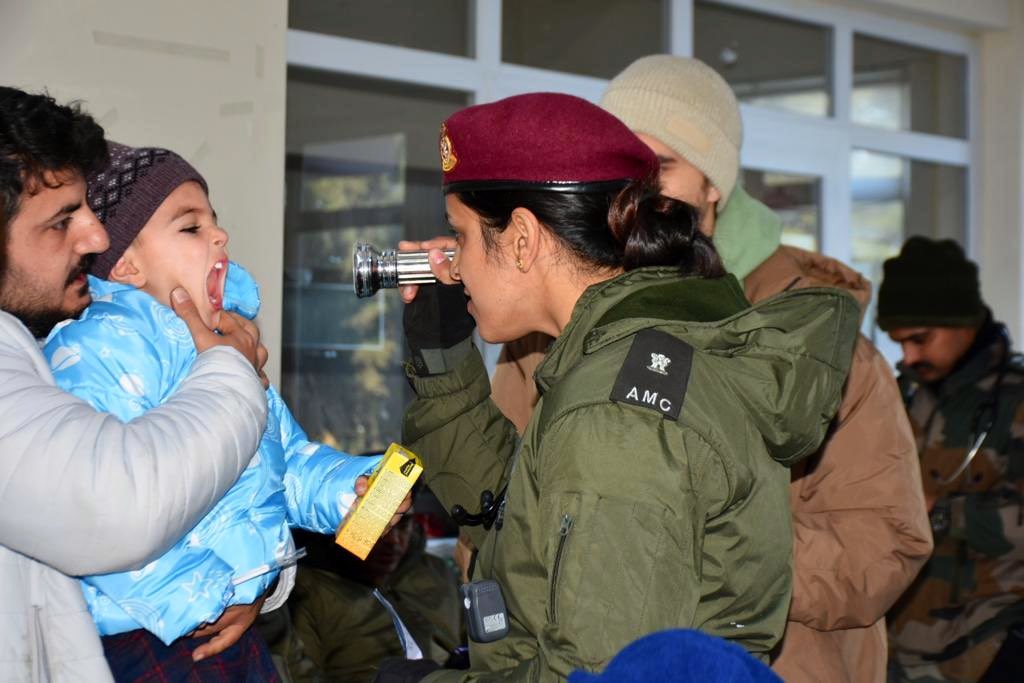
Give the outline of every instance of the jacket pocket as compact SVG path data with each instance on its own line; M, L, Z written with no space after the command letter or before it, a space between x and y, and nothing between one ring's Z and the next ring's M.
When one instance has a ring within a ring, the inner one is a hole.
M669 530L670 522L667 509L644 502L603 497L594 493L567 493L553 497L546 508L548 587L548 633L553 639L552 645L573 653L573 657L582 663L595 666L604 664L619 650L640 634L675 626L689 625L681 615L682 605L679 599L683 584L695 585L694 576L682 565L679 542Z
M572 527L574 522L574 516L567 512L563 513L558 532L558 538L550 584L549 601L549 618L551 623L558 624L557 609L557 601L558 581L561 570L562 560Z

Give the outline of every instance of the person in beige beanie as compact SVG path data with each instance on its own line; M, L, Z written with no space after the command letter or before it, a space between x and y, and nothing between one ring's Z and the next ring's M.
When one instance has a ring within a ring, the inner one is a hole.
M667 150L679 157L689 174L700 173L703 177L669 189L692 196L694 205L703 210L713 205L718 213L724 210L737 183L743 134L738 103L728 84L712 69L699 60L678 58L666 55L655 55L637 60L611 82L603 96L601 105L624 121L650 145L653 139L658 140L659 154ZM665 78L665 70L672 70L673 78Z
M914 439L891 368L866 338L858 339L852 367L834 427L819 452L792 470L791 506L795 536L793 597L786 632L772 667L787 681L885 681L887 652L885 613L915 577L932 550L932 537L924 501ZM660 157L662 193L695 205L701 214L701 229L712 238L728 271L742 282L748 299L754 303L791 288L819 286L846 288L865 305L870 297L870 283L842 263L817 254L781 245L781 221L769 208L749 196L737 183L743 134L739 105L726 81L700 60L655 54L635 61L610 82L600 105L623 120ZM532 374L545 351L544 339L528 338L506 345L492 382L492 398L521 429L526 424L537 396Z

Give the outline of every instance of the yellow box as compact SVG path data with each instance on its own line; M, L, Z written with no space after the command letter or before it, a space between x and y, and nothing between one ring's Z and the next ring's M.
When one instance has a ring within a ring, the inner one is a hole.
M367 491L357 505L347 516L336 533L336 543L362 559L366 558L415 482L424 470L416 454L393 442L384 454L383 460L369 480Z

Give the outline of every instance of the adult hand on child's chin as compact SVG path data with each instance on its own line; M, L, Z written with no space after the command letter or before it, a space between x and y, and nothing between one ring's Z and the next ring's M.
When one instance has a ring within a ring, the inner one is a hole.
M192 656L193 661L198 661L219 654L234 645L254 622L258 616L266 597L262 596L250 605L235 605L228 607L214 623L202 627L191 633L190 637L198 638L211 637L209 641L201 645L193 651Z
M171 304L174 311L186 324L194 340L197 352L202 352L215 346L229 346L239 351L253 366L266 388L270 382L262 370L268 358L268 352L260 342L260 333L255 324L238 314L220 311L216 331L208 327L203 321L197 308L185 288L178 287L171 292Z
M400 521L402 517L410 508L412 504L412 495L410 491L405 497L393 516L381 536L387 533ZM354 488L357 498L352 507L354 509L365 494L368 487L369 478L366 476L361 476L356 479Z

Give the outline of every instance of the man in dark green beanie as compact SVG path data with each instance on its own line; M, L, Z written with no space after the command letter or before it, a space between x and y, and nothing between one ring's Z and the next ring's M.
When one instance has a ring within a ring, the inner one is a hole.
M918 443L922 476L935 542L934 553L915 582L889 614L890 681L1015 681L1024 669L1024 453L1024 361L1014 352L1005 326L995 321L981 298L977 267L954 241L912 237L904 245L899 256L886 261L878 304L878 323L903 350L899 382Z
M878 324L893 340L901 345L904 354L903 365L911 369L922 382L937 382L947 376L972 345L990 314L981 299L977 266L966 258L960 246L952 240L935 241L922 237L912 237L906 241L898 257L887 260L884 265L884 278L879 292L878 311Z

